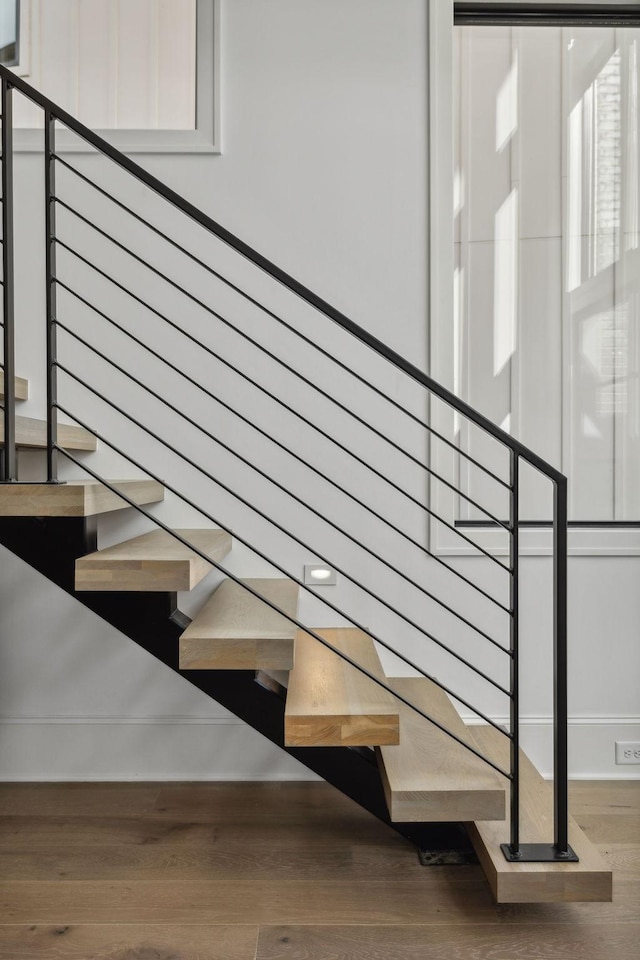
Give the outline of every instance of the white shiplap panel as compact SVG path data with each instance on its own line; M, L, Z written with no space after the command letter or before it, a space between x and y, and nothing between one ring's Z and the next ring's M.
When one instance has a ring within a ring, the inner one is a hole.
M58 0L54 3L40 0L39 7L39 31L40 39L39 48L38 81L34 80L49 98L75 115L78 108L78 0Z
M523 442L553 465L559 468L562 462L561 410L562 406L562 240L556 237L520 240L520 275L518 375L518 435ZM520 489L522 518L547 520L552 516L551 493L552 485L536 470L522 468Z
M524 239L561 236L562 228L561 165L562 149L562 100L561 95L562 31L527 26L518 30L519 116L519 172L521 205L520 236Z
M87 125L105 129L114 127L116 123L116 100L117 74L113 67L117 62L117 40L116 33L117 7L112 0L78 0L78 118Z
M159 127L170 129L195 129L195 77L196 63L195 52L196 0L160 0L158 11L158 59L157 110Z
M465 179L468 185L468 241L473 242L495 240L495 217L511 191L510 120L509 104L513 85L511 27L488 27L470 33L468 49L469 62L468 71L467 111L461 122L467 127L464 162L466 168Z
M156 106L157 102L157 0L119 0L117 29L118 47L117 77L118 83L117 108L117 127L121 129L134 129L155 128L157 124Z

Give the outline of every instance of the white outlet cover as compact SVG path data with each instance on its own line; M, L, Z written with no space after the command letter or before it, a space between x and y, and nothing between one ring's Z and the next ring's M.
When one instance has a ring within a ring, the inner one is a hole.
M640 741L615 741L615 760L616 764L640 764Z

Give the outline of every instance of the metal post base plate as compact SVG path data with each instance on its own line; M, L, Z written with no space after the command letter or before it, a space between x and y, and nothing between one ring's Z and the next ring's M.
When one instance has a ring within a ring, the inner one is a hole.
M520 844L518 853L514 855L510 844L505 843L500 845L503 853L507 861L516 863L547 862L555 862L559 863L570 862L579 862L579 858L569 845L566 852L558 851L554 844L530 843Z

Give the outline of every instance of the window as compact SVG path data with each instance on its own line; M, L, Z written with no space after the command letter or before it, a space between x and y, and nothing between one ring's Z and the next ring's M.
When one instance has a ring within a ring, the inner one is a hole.
M14 66L18 63L19 45L20 5L19 0L0 0L0 63L6 66Z
M640 27L562 25L522 26L515 17L512 23L455 27L453 38L453 83L454 321L446 331L444 320L435 327L434 376L446 379L456 392L569 475L571 520L578 523L634 523L640 520L640 271L638 127L640 72ZM550 518L550 501L534 471L521 476L522 516L540 523ZM468 492L495 512L501 508L479 476L458 476ZM479 437L461 423L456 425L459 446L482 457ZM478 521L481 515L461 502L451 505L457 522Z
M207 0L56 0L55 4L34 0L22 0L22 9L31 21L30 36L21 38L24 55L29 58L32 69L19 71L27 80L91 128L96 129L117 146L128 151L218 151L218 3ZM35 130L42 122L42 114L24 98L16 96L14 110L16 126L23 129L16 141L17 149L38 149L42 137ZM84 149L82 144L62 129L57 141L62 149Z

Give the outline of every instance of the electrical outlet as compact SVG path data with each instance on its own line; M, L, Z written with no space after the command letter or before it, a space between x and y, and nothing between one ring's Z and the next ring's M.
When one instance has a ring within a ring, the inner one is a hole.
M615 760L616 764L640 764L640 742L636 741L615 741Z

